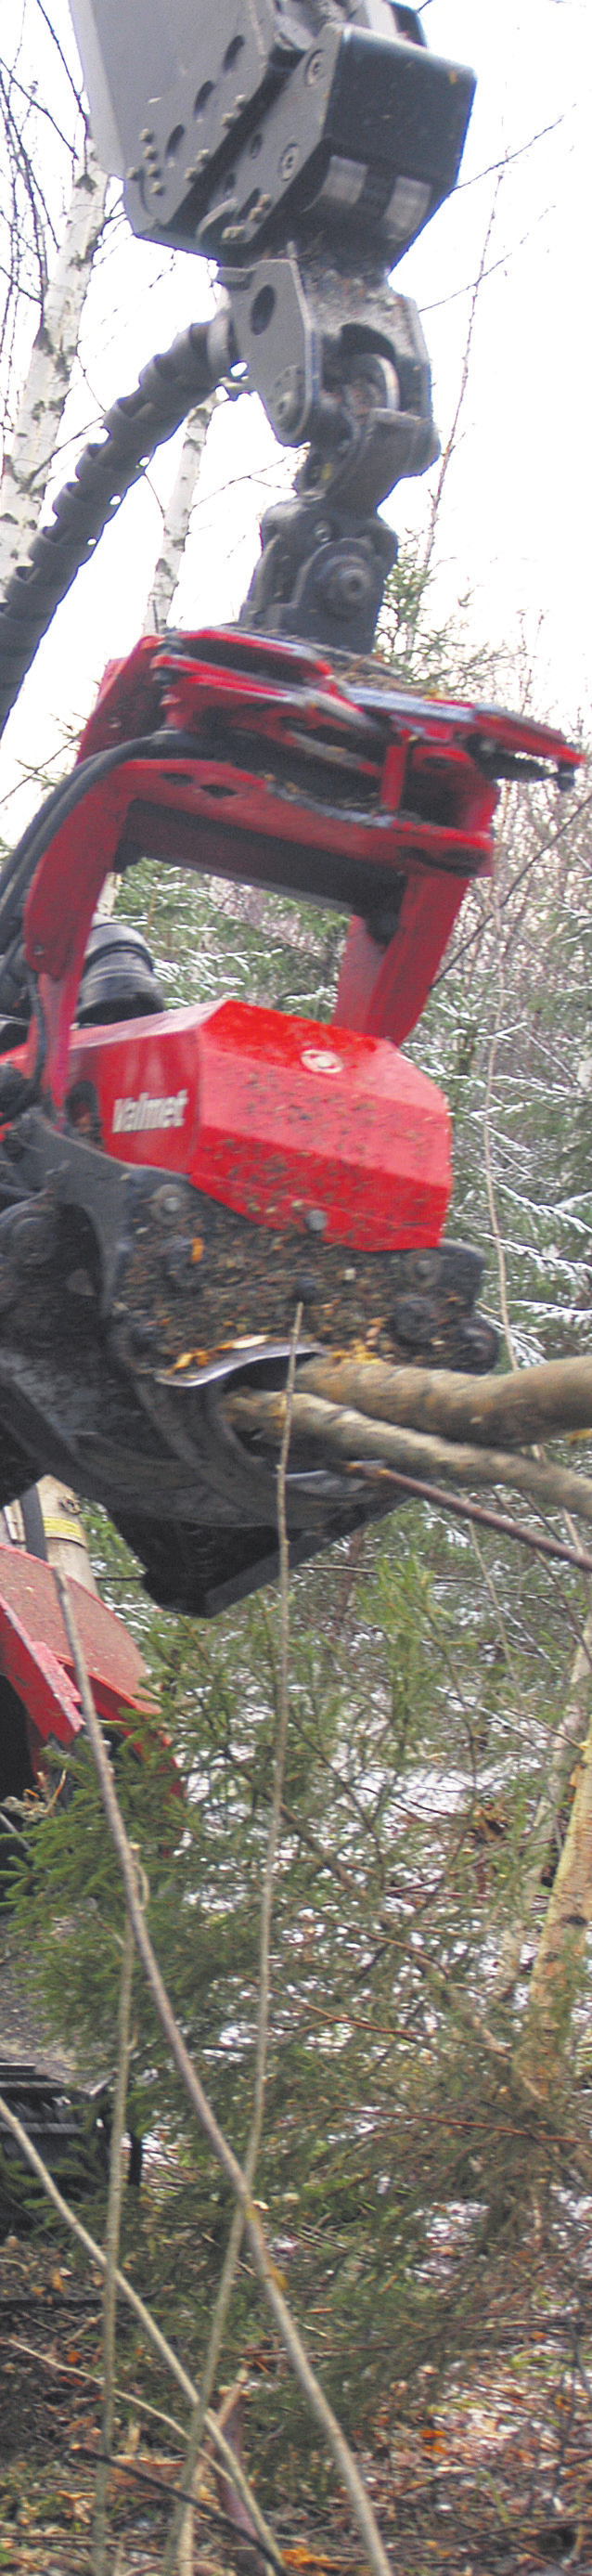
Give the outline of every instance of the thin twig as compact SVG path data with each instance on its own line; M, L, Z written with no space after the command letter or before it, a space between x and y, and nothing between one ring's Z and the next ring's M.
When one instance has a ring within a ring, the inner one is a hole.
M487 1195L491 1226L497 1256L500 1302L507 1353L512 1372L518 1373L518 1364L510 1323L505 1252L498 1216L494 1182L491 1140L491 1112L495 1066L505 1004L505 988L501 944L501 927L497 897L494 889L493 898L497 934L498 999L494 1025L489 1051L483 1121L484 1163Z
M101 2442L97 2465L93 2546L94 2576L106 2576L108 2466L112 2450L115 2400L117 2273L120 2232L122 2185L122 2153L128 2080L134 1946L131 1928L127 1915L124 1929L118 2012L118 2051L110 2146L109 2179L105 2239L106 2264L103 2299L103 2400Z
M468 385L472 344L481 289L486 273L487 255L496 217L498 199L504 176L504 167L498 167L491 208L484 239L478 272L474 282L462 363L459 390L451 429L442 456L438 480L432 502L427 542L422 569L425 575L429 573L434 549L439 512L446 480L454 452Z
M348 2497L373 2576L392 2576L392 2569L381 2539L372 2504L342 2428L312 2367L299 2329L283 2291L260 2218L241 2167L222 2130L187 2049L169 1999L138 1900L132 1851L115 1792L111 1768L95 1708L77 1628L69 1585L56 1566L54 1575L70 1645L85 1723L95 1763L101 1797L121 1871L134 1937L161 2027L191 2107L215 2157L244 2212L247 2234L254 2265L288 2358L311 2413L322 2432Z
M270 2004L270 1944L274 1878L281 1819L289 1704L289 1565L285 1491L297 1355L303 1310L301 1302L295 1312L286 1383L286 1412L280 1460L277 1473L281 1603L280 1701L273 1788L261 1901L258 2021L253 2115L244 2162L244 2175L248 2190L252 2192L263 2126ZM236 2275L245 2223L243 2207L236 2203L213 2315L199 2399L190 2427L181 2483L185 2490L191 2492L202 2441L206 2409L212 2393ZM189 2518L182 2503L175 2502L162 2561L162 2576L174 2576L183 2529Z
M581 816L589 810L592 804L592 790L566 813L556 831L548 835L522 865L500 899L500 913L506 911L520 885L546 855L568 836ZM446 963L434 980L432 992L453 972L464 954L482 939L485 924L480 920L476 927L466 935L448 957ZM514 937L515 923L509 936Z
M163 2498L169 2499L171 2495L175 2496L183 2508L195 2512L214 2527L235 2538L235 2529L228 2515L204 2502L200 2497L199 2504L190 2490L166 2482L147 2466L126 2455L112 2458L111 2466L124 2478L130 2478L148 2486ZM252 2551L260 2550L266 2560L270 2555L262 2543L256 2542L250 2535L247 2544ZM79 2443L79 2456L97 2456L89 2444ZM277 2558L274 2552L273 2564L277 2566Z
M102 2392L103 2382L99 2374L89 2372L71 2363L61 2361L38 2346L31 2346L17 2337L0 2335L0 2345L22 2357L30 2359L53 2375L64 2377L93 2391ZM174 2434L184 2447L186 2437L185 2430L177 2420L141 2397L134 2385L133 2391L120 2391L120 2395L128 2399L130 2411L144 2414Z
M472 1533L473 1547L492 1605L507 1667L514 1688L517 1704L522 1698L522 1687L510 1646L504 1617L496 1586L492 1574L473 1528Z
M36 2174L61 2220L74 2235L94 2264L104 2273L107 2266L104 2251L67 2203L24 2127L12 2111L4 2097L0 2093L0 2122L7 2127L32 2171ZM130 2306L145 2337L192 2406L197 2402L197 2388L149 2310L126 2276L118 2270L116 2276L117 2292ZM207 2427L228 2476L252 2517L257 2533L277 2569L281 2571L284 2565L282 2554L266 2522L242 2468L219 2426L216 2415L208 2409Z
M511 1517L471 1503L430 1482L404 1475L385 1467L375 1469L363 1464L363 1472L367 1481L388 1483L403 1493L424 1500L456 1517L489 1528L534 1552L543 1554L547 1558L558 1558L584 1571L592 1572L592 1556L583 1551L549 1539Z

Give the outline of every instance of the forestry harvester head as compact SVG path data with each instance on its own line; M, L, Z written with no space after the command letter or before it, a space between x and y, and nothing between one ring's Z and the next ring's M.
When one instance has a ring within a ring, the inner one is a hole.
M72 775L49 799L0 878L0 1128L0 1503L49 1470L102 1501L142 1561L152 1596L175 1609L211 1614L263 1582L277 1568L275 1470L229 1427L228 1389L283 1380L295 1309L303 1307L302 1350L335 1345L477 1369L493 1364L497 1336L474 1309L482 1262L444 1234L451 1187L448 1110L436 1088L399 1051L421 1012L467 887L489 867L498 781L571 776L576 756L554 730L486 708L401 693L384 661L367 659L397 541L378 509L401 477L422 474L437 457L428 359L416 305L390 285L391 271L455 185L473 100L473 74L430 53L418 11L378 0L176 0L144 0L141 45L133 0L73 0L102 165L124 176L127 213L135 233L214 261L221 291L214 321L192 328L107 415L104 442L88 447L0 608L0 714L7 709L57 602L156 445L215 387L257 390L278 438L304 452L292 494L265 515L260 559L237 628L144 638L128 661L109 669ZM350 920L332 1025L227 1000L216 1008L165 1011L146 946L120 924L94 922L103 879L146 856L346 911ZM385 1508L363 1478L293 1449L287 1479L287 1520L296 1562Z
M416 1357L472 1370L493 1365L497 1336L475 1309L481 1259L443 1234L451 1190L449 1116L442 1094L398 1049L419 1015L468 884L489 868L498 779L570 774L573 755L553 730L483 708L416 698L398 691L386 666L232 630L143 639L127 663L109 669L74 771L29 830L0 881L0 1003L4 1060L0 1076L0 1422L3 1428L1 1501L49 1470L102 1501L142 1561L153 1597L174 1608L211 1614L270 1577L276 1569L276 1474L231 1430L223 1408L229 1389L283 1381L295 1307L303 1306L302 1348L364 1346L390 1359ZM104 879L146 857L346 909L351 915L332 1024L230 1001L198 1009L165 1010L145 945L118 922L92 924ZM287 1516L296 1561L357 1526L382 1506L364 1478L293 1453L287 1480Z

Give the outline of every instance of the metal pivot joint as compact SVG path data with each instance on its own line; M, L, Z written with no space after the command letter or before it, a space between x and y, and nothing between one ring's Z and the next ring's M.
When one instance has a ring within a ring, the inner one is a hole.
M318 239L304 254L291 245L285 256L261 261L251 271L224 272L236 344L277 435L287 444L311 443L295 479L294 497L267 512L261 528L262 552L240 620L245 625L370 652L386 578L396 556L396 540L376 511L401 477L423 473L440 451L432 417L429 361L415 304L393 291L371 252L360 252L355 270L344 244L334 244L330 260Z

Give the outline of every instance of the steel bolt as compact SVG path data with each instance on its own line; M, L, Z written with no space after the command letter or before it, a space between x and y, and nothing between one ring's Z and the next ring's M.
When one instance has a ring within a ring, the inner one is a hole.
M307 1230L311 1235L322 1236L326 1232L327 1224L327 1217L324 1211L313 1209L307 1212L305 1220Z
M363 563L347 562L335 562L323 582L323 594L331 608L336 612L340 610L345 614L355 611L365 600L368 590L368 573Z
M439 1309L435 1299L404 1292L394 1303L391 1320L396 1337L411 1347L419 1347L429 1339L437 1329L439 1318Z
M298 163L299 153L296 142L292 142L283 150L279 163L279 174L280 178L287 181L291 178Z
M164 1183L152 1195L150 1201L151 1210L160 1222L166 1225L174 1222L187 1211L187 1200L185 1191L177 1185Z
M321 50L317 50L310 55L305 70L305 80L307 85L313 86L322 74L324 58Z

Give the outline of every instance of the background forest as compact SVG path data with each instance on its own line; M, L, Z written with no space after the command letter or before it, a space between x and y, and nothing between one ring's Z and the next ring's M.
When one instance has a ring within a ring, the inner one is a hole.
M574 1851L574 1787L591 1761L592 1612L588 1581L566 1566L558 1572L497 1533L456 1524L441 1510L406 1502L377 1530L337 1547L291 1582L288 1737L273 1895L265 2119L255 2184L272 2253L329 2398L363 2460L395 2568L478 2570L592 2562L592 2274L590 2262L592 2058L588 1926L592 1912L592 1829ZM589 1130L592 1081L590 792L585 782L562 800L542 788L501 793L495 880L472 893L410 1053L447 1091L454 1122L455 1190L450 1230L486 1254L484 1303L503 1326L502 1367L591 1350L592 1283ZM117 1793L149 1884L148 1926L177 2017L223 2130L242 2160L251 2124L261 1964L260 1914L280 1708L281 1618L276 1590L206 1626L152 1612L135 1566L101 1513L87 1511L89 1547L100 1588L143 1645L184 1792L171 1796L158 1743L118 1756ZM195 2126L139 1973L134 1976L129 2118L145 2140L145 2183L124 2202L124 2266L198 2380L232 2214L232 2195ZM87 1748L68 1761L69 1801L34 1816L16 1917L37 2000L86 2077L115 2065L124 1903ZM169 1001L211 1001L231 989L280 1009L330 1016L344 927L338 918L145 865L115 889L116 910L146 932ZM325 2453L279 2347L243 2250L226 2328L221 2385L242 2383L248 2466L293 2565L360 2565ZM437 569L445 479L428 534L403 539L378 643L406 686L540 708L530 647L493 646L471 597L444 611ZM172 617L207 422L189 432L166 519L147 622ZM165 2370L123 2331L118 2361L122 2419L171 2402ZM559 1923L554 1891L559 1858L577 1893ZM54 2225L33 2186L27 2198L35 2235ZM98 2191L88 2223L101 2236L105 2195Z

